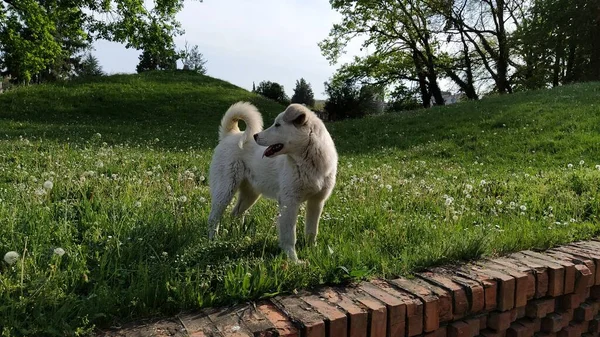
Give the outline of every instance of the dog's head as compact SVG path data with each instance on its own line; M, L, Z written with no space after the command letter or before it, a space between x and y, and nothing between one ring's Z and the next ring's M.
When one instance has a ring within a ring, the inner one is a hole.
M290 104L287 109L276 117L273 125L267 129L254 135L254 139L260 146L268 146L263 155L267 157L273 157L282 154L296 153L302 151L309 142L311 127L316 117L312 111L300 104Z

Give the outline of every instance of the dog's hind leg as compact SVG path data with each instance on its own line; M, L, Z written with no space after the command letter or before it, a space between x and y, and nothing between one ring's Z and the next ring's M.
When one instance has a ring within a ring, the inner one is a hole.
M211 180L211 209L208 220L209 234L209 239L214 239L215 235L218 233L220 220L226 208L230 203L235 193L238 189L241 183L243 173L243 169L239 169L234 164L229 171L221 172L221 176L213 182Z
M249 209L258 199L261 195L255 191L247 180L244 180L240 185L238 199L236 204L232 211L232 216L237 216L235 217L243 216L245 211Z
M324 205L325 200L315 199L309 199L307 202L306 214L305 227L305 237L307 245L311 246L316 244L316 238L318 233L318 229L319 221Z

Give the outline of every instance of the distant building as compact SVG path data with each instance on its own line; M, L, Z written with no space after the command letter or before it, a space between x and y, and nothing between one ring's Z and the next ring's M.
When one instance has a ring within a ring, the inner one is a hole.
M461 100L462 94L458 93L459 94L453 94L447 91L441 91L443 100L444 98L444 103L447 105L458 103ZM433 96L432 98L433 102L435 102L435 98Z

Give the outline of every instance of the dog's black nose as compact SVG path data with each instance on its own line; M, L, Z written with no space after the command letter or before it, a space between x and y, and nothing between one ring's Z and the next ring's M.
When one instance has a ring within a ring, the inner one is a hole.
M255 141L257 140L258 136L258 134L254 134L253 137Z

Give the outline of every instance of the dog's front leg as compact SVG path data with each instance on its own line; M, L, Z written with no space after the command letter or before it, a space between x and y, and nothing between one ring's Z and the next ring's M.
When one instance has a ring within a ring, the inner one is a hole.
M324 206L325 200L317 199L309 199L307 202L306 216L305 225L305 237L307 245L311 246L316 244L316 239L318 232L319 220Z
M300 203L295 200L279 200L279 215L277 224L278 232L279 244L281 248L287 255L290 260L296 263L299 262L295 249L296 239L296 226Z

